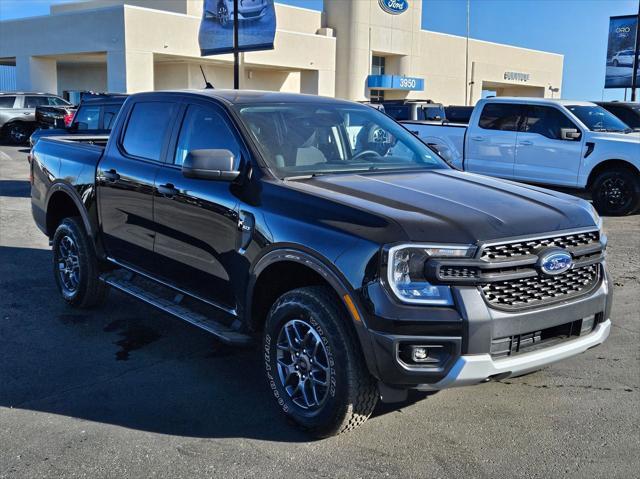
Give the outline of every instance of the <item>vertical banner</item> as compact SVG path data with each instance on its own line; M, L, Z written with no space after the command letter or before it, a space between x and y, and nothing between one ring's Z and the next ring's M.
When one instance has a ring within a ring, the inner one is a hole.
M637 28L638 28L638 15L610 17L610 20L607 54L607 62L605 82L605 88L627 88L632 86L632 81L634 61L634 56L638 62L637 52L635 52ZM638 83L640 86L640 79Z
M238 0L238 52L273 49L276 26L276 18L273 0ZM199 32L199 43L202 56L206 56L233 52L234 21L234 0L205 0L203 15Z

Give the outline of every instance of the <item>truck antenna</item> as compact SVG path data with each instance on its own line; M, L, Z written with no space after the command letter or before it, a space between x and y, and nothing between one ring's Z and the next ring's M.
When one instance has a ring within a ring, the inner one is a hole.
M206 76L202 67L202 65L200 65L200 69L205 82L205 89L214 89L214 86L208 81Z

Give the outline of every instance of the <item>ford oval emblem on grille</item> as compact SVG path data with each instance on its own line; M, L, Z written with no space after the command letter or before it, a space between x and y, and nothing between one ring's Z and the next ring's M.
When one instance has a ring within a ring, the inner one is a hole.
M573 262L571 254L562 250L554 250L540 254L538 264L542 273L549 275L556 275L561 274L569 270L572 266Z

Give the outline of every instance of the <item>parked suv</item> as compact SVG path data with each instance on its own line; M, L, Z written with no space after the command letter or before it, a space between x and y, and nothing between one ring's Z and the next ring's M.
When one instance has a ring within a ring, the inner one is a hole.
M14 144L22 144L26 142L31 134L37 126L35 112L36 106L46 105L59 106L66 105L71 106L70 103L56 95L44 93L32 93L18 92L10 93L0 92L0 132L5 139Z

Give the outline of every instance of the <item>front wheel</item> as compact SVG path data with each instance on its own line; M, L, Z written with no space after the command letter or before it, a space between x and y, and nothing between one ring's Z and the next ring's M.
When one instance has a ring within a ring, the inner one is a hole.
M56 283L63 298L69 305L81 308L88 308L100 305L105 301L108 291L108 286L99 279L99 273L98 262L92 241L87 234L80 218L65 218L56 230L53 240L53 266Z
M615 168L604 172L598 175L593 183L592 190L592 199L595 207L600 213L608 215L621 216L630 214L637 210L640 204L640 180L637 173L623 168Z
M374 409L378 399L377 387L367 368L355 334L332 292L324 287L305 287L290 291L281 296L271 308L266 322L263 347L267 378L274 397L285 415L299 426L317 437L327 437L354 429L366 421Z

